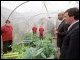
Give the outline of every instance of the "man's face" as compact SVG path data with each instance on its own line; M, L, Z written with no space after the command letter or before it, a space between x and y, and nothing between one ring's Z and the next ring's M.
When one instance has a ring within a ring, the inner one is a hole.
M67 11L64 15L64 18L62 18L66 21L64 22L71 24L74 19L74 16L69 16Z
M63 20L63 14L59 13L58 15L58 19L61 20Z

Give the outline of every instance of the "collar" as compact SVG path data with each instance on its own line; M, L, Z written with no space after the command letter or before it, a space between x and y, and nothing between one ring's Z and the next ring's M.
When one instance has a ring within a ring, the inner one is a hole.
M72 24L68 27L68 31L75 23L79 22L79 20L75 21L77 20L73 21Z

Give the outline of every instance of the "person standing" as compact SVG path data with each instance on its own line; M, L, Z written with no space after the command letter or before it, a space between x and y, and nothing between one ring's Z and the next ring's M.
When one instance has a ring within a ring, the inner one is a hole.
M69 25L69 24L66 23L63 18L64 16L64 12L60 12L58 15L58 18L61 22L58 27L57 30L56 35L57 33L57 46L61 49L62 44L63 40L63 39L66 35Z
M37 28L35 24L32 28L33 35L36 35L37 33Z
M40 26L39 31L39 35L40 39L42 39L43 41L43 36L44 30L43 26Z
M3 45L3 52L6 53L11 51L13 49L11 47L13 39L13 28L11 24L9 23L12 23L8 20L5 21L6 24L5 25L1 27L1 33Z
M75 8L71 8L65 11L64 18L66 23L69 23L71 25L68 27L68 31L66 36L64 37L63 42L61 49L61 52L60 59L79 59L79 9L74 7Z

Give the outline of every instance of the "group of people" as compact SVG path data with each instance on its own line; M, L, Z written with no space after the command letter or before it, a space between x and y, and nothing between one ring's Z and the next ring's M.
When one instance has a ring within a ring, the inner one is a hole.
M79 58L79 9L77 8L69 8L71 9L67 9L64 13L62 12L58 14L58 18L61 22L56 30L57 40L57 45L60 49L60 59L74 59ZM11 45L13 40L13 36L12 31L13 33L13 27L11 25L9 20L6 20L5 24L6 23L5 25L1 27L1 32L3 44L3 52L6 53L7 51L11 51L12 50ZM44 29L43 26L40 26L39 31L39 35L40 39L44 39L43 38ZM37 25L33 26L32 31L33 31L33 35L37 34L37 30L38 30L36 26Z
M39 28L39 38L43 40L44 30L43 26L41 25ZM32 29L32 30L34 37L37 33L38 28L37 27L35 24Z
M77 8L71 8L67 10L63 13L64 12L62 12L58 14L58 19L62 21L61 22L56 30L57 40L57 45L60 49L60 55L59 59L78 59L79 57L79 9Z

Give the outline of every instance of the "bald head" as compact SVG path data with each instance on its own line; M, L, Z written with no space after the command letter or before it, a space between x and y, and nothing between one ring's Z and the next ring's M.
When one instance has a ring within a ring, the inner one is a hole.
M58 19L61 20L63 20L64 14L64 12L60 12L58 15Z

